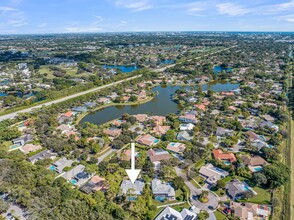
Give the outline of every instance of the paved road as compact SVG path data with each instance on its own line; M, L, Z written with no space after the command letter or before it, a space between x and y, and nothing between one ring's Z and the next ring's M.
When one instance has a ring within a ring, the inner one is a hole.
M8 213L11 213L20 220L24 220L28 219L23 215L25 215L22 209L19 207L13 204L12 203L6 213L3 213L2 216L7 219L10 219L7 216Z
M0 116L0 121L13 118L17 116L18 114L23 113L27 113L32 111L36 109L39 109L45 106L49 106L53 104L59 103L67 100L81 96L89 93L98 91L115 85L119 84L123 82L132 80L133 79L141 77L143 75L139 75L132 77L122 80L109 84L98 87L85 91L68 96L60 99L48 102L32 107L12 113Z
M211 213L217 208L219 199L218 198L217 196L210 191L208 189L209 192L208 197L209 201L206 203L202 203L197 199L198 195L200 195L203 190L207 190L202 188L200 189L196 188L188 179L186 173L183 172L183 170L177 167L175 169L178 176L182 177L183 178L185 183L190 190L191 191L190 198L192 204L197 208L201 210L205 210L209 213Z

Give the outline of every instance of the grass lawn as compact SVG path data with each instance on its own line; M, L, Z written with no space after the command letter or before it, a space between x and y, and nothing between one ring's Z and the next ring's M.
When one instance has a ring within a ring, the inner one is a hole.
M199 185L203 186L205 183L205 181L203 177L199 176L198 176L195 178L194 179Z
M271 196L269 190L263 189L259 187L255 187L251 188L257 193L257 195L252 197L252 198L241 200L239 201L249 202L259 204L270 204Z
M224 214L217 210L217 211L214 212L215 216L217 220L228 220L228 219Z
M225 196L223 195L227 195L226 194L225 190L219 189L218 190L214 192L220 197Z

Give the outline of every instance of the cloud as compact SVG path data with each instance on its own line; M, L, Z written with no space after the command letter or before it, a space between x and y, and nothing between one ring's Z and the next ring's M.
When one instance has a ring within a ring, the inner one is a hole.
M39 28L43 28L47 26L49 24L45 22L43 23L38 26Z
M244 8L235 4L231 3L224 3L216 5L218 13L220 14L232 16L241 16L247 14L252 11L250 9Z
M16 11L19 10L11 7L4 6L0 6L0 13L1 11L4 12Z
M143 11L150 9L154 7L148 0L116 0L115 5L118 7L130 9L132 12L136 12Z
M294 8L294 0L291 1L286 3L278 4L271 6L271 7L270 11L274 12L283 11L293 10Z
M281 16L276 19L286 21L290 22L294 22L294 14L290 14L292 15Z
M127 21L121 21L121 24L127 24Z

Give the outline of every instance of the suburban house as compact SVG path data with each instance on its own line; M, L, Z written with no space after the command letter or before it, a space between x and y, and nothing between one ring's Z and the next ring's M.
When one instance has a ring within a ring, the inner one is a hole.
M84 103L84 106L87 108L92 108L96 107L97 103L95 102L88 102Z
M12 140L13 144L15 145L22 146L29 142L33 141L34 139L33 135L29 134L28 134L21 136L18 138Z
M85 166L80 164L78 165L62 175L63 178L69 181L74 185L80 185L86 181L89 177L89 175L84 172Z
M60 158L60 159L53 163L51 167L49 168L52 170L56 171L58 173L62 173L63 169L66 167L71 167L71 166L74 161L66 159L67 158Z
M277 131L279 130L279 126L272 123L273 122L267 121L263 121L261 122L257 125L261 128L265 128L266 127L271 129L275 129L273 130Z
M103 130L103 133L112 137L117 137L122 133L122 129L116 128L117 127L113 127Z
M94 193L98 191L101 191L106 192L108 188L108 187L105 182L105 179L101 177L97 176L93 176L89 182L84 185L80 188L81 191L87 194Z
M145 135L140 136L137 140L138 143L148 146L152 146L158 143L160 141L154 137L153 136L149 134L145 134Z
M131 159L131 151L132 150L129 149L125 150L122 154L121 152L120 158L123 160L130 161ZM135 152L135 157L136 157L140 154L138 152Z
M247 131L246 133L248 136L249 141L252 142L256 140L264 141L264 139L252 131Z
M120 187L122 194L127 195L138 196L142 194L145 184L144 182L137 180L134 183L134 184L129 180L123 180Z
M234 200L238 198L243 197L244 194L249 192L250 193L254 193L252 194L257 195L257 193L250 188L246 183L242 182L241 181L237 179L233 179L232 181L227 183L226 186L226 191L229 196Z
M191 123L187 123L189 124L180 124L179 130L180 129L181 131L185 131L188 130L188 131L193 129L194 127L195 126Z
M251 219L258 220L269 220L269 217L271 213L271 209L269 206L265 205L256 204L250 203L239 203L232 201L230 203L230 208L235 218L239 218L241 220L247 220Z
M201 167L199 171L199 174L203 177L204 177L206 182L211 185L215 185L217 182L219 180L229 175L229 173L228 172L217 167L215 167L211 164L207 164L207 165Z
M262 170L262 167L268 164L262 157L258 156L253 156L253 157L246 155L242 155L241 158L242 160L244 165L248 166L249 169L253 172L257 172Z
M166 200L171 201L171 200L175 200L175 192L174 188L170 185L165 183L162 183L162 181L158 179L153 179L151 184L152 192L156 200L162 201Z
M184 151L186 147L186 145L182 143L178 142L170 142L167 146L167 150L169 150L175 153L180 153L184 152Z
M154 127L154 128L149 132L158 136L162 136L162 135L166 134L167 131L170 130L170 126L166 126L158 125Z
M146 114L136 114L138 115L133 115L133 117L135 117L137 121L142 123L146 121L147 121L148 117L148 115Z
M178 133L177 138L178 140L185 141L190 141L194 138L192 137L191 137L187 131L182 131Z
M179 119L181 122L187 123L191 123L195 124L197 123L197 119L195 115L191 114L185 114L187 115L180 116Z
M216 134L216 135L221 137L226 136L233 136L233 131L231 130L226 129L221 127L217 127Z
M155 218L154 220L196 220L198 215L197 214L192 212L185 208L180 212L168 206L162 210Z
M44 150L26 159L30 162L34 164L38 161L46 159L49 159L54 160L56 158L56 154L51 152L50 150Z
M72 127L70 125L64 124L62 124L60 125L55 129L61 132L61 134L64 134L72 130Z
M108 98L104 97L100 97L99 99L98 97L98 102L100 103L107 104L111 103L111 100Z
M71 110L75 112L82 113L87 112L87 108L84 106L79 106L74 108Z
M28 153L37 151L43 148L42 147L42 146L39 145L27 144L23 146L19 149L23 152L23 153L28 154Z
M260 117L269 122L274 122L275 120L275 118L269 115L261 115Z
M160 148L154 150L153 149L149 149L147 152L147 154L151 162L160 162L162 160L168 160L170 158L170 154L166 151Z
M166 121L166 117L164 116L151 116L150 119L152 121L157 125L163 125Z
M220 160L226 162L232 163L236 162L236 158L234 154L232 153L222 153L224 152L220 149L214 149L213 152L213 156L216 160Z

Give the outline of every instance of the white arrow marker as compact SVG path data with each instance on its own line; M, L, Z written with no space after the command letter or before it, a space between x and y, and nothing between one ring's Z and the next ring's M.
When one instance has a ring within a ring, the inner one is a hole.
M133 142L131 145L131 169L126 169L126 173L128 174L129 178L133 184L135 182L141 170L139 169L135 169L135 145Z

